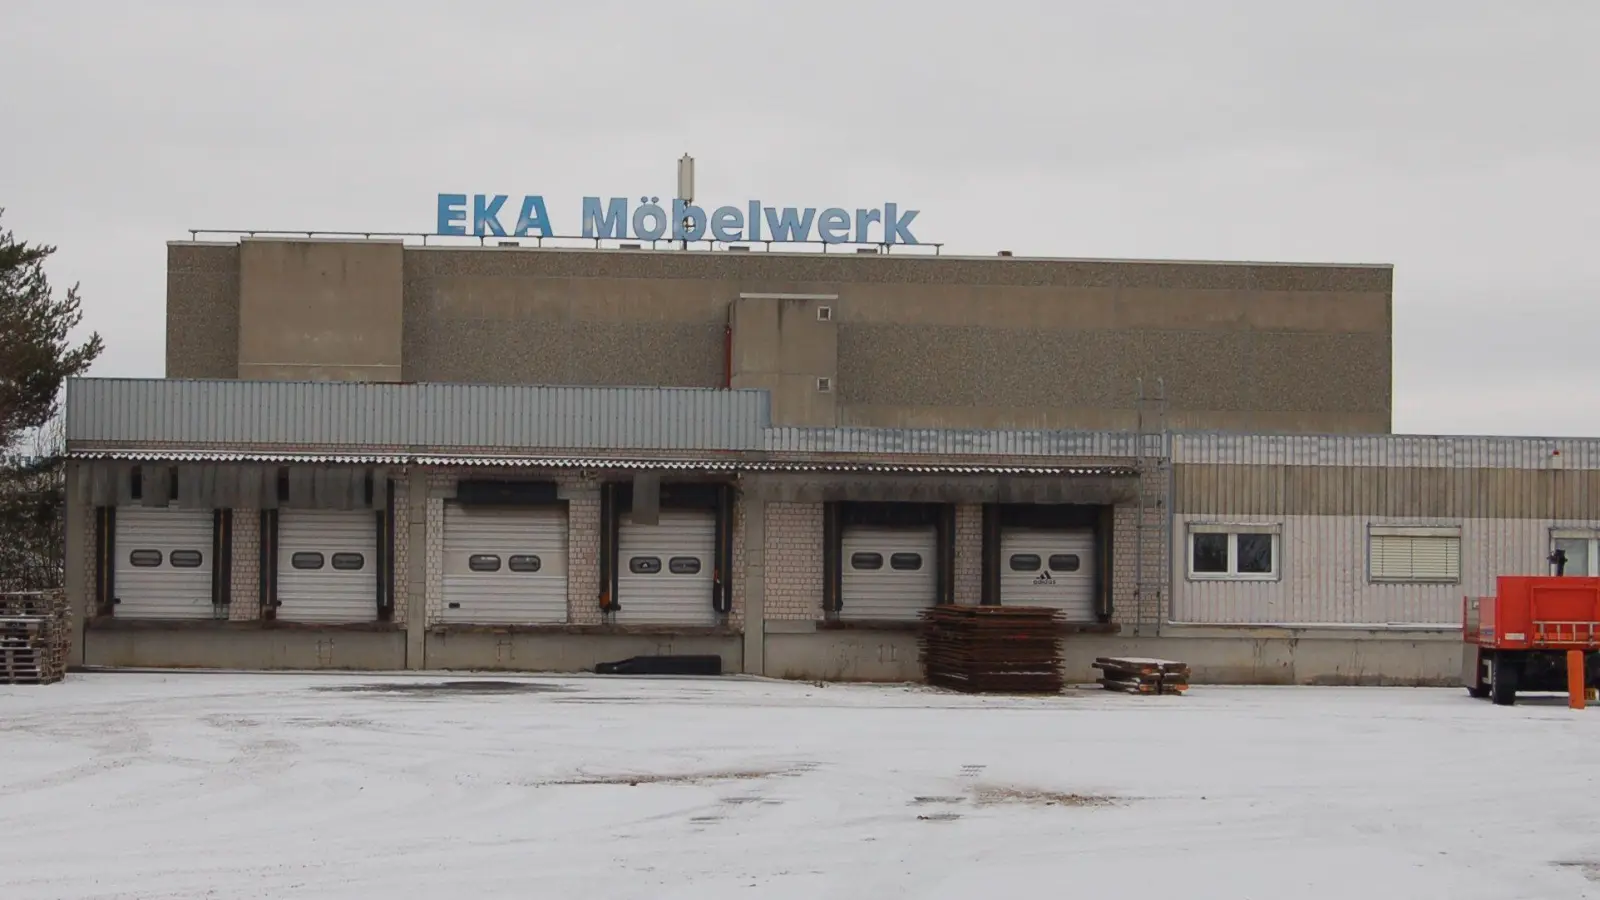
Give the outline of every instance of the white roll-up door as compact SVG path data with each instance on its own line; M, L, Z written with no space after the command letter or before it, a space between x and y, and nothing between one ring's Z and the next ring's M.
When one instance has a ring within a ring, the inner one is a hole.
M1007 527L1002 529L1000 593L1002 605L1047 607L1062 610L1064 620L1071 622L1097 622L1095 611L1095 535L1091 529L1044 529Z
M620 624L680 624L711 625L717 620L713 603L716 528L714 511L661 509L657 525L635 525L628 514L620 517L617 601L621 605L615 620Z
M215 614L212 597L214 516L213 511L146 507L118 507L115 516L115 563L114 567L115 617L135 619L210 619Z
M367 510L306 510L282 509L278 521L278 551L277 618L285 621L339 623L374 621L377 616L377 514Z
M922 611L937 603L937 533L933 527L847 526L842 531L840 618L872 620L917 620Z
M507 508L464 507L450 502L444 508L445 524L443 569L444 621L448 623L488 624L558 623L567 620L567 564L568 530L566 511L559 507Z

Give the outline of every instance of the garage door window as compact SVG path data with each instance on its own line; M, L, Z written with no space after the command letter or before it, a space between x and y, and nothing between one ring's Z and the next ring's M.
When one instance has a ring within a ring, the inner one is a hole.
M899 571L916 571L921 569L923 560L921 554L912 552L898 552L891 555L890 560L891 569Z
M662 566L659 557L647 556L637 556L629 559L629 571L634 574L655 574L661 572Z
M883 558L881 554L869 552L855 552L850 559L851 567L856 570L873 571L881 569L883 565Z
M292 568L299 570L319 570L324 567L325 559L323 553L313 552L296 552L291 557L290 563Z
M1049 567L1052 571L1061 572L1074 572L1080 570L1081 562L1079 556L1075 554L1054 554L1049 557Z
M363 569L365 562L363 554L350 552L334 553L331 559L332 568L341 571L359 571Z
M492 554L471 554L468 559L468 567L470 571L480 573L490 573L499 571L501 567L501 560L499 556Z
M680 575L691 575L699 573L701 569L701 562L697 557L674 557L669 560L668 569L670 573Z
M1009 566L1012 571L1021 572L1037 572L1042 566L1042 561L1040 556L1036 554L1013 554L1009 560Z
M539 556L530 554L511 555L506 566L513 572L518 573L537 573L541 568L541 560Z
M1190 535L1188 576L1192 580L1276 580L1278 572L1278 535L1275 530L1245 526L1207 526L1194 529Z
M203 561L201 552L193 550L174 550L169 554L168 559L170 565L176 568L199 568Z
M132 566L142 568L152 568L161 566L163 558L161 551L149 549L135 549L129 555L129 561Z

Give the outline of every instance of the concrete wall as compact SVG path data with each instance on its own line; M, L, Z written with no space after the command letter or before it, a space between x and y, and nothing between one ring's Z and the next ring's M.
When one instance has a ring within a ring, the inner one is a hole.
M558 633L452 633L427 636L424 669L563 672L567 673L592 672L598 663L626 660L631 657L679 654L713 654L722 657L724 671L731 674L744 671L742 637L737 634L717 635L664 633L651 635L578 635Z
M93 667L138 668L193 668L259 670L307 669L355 670L398 670L406 667L406 635L400 628L375 626L369 630L339 629L262 628L258 623L203 623L188 627L170 624L92 623L85 636L84 664Z
M165 375L170 378L238 378L240 306L240 244L172 242L168 244Z
M239 247L239 379L326 381L399 381L401 373L402 311L402 246L399 242L246 240Z
M837 392L832 388L838 377L838 329L831 316L837 295L754 294L737 297L731 305L731 387L765 389L772 397L772 419L797 426L832 427L838 422Z
M1093 685L1100 674L1091 665L1100 656L1160 657L1189 663L1195 684L1273 684L1446 686L1459 684L1463 646L1458 632L1417 631L1282 629L1167 629L1161 638L1082 634L1064 638L1062 646L1068 682ZM779 678L881 682L912 682L922 680L916 633L905 631L809 631L787 626L778 631L769 630L765 638L766 675Z
M344 268L336 279L309 263L293 271L245 265L238 246L174 244L169 251L169 377L233 377L247 361L256 373L272 362L332 378L389 370L393 322L401 321L400 376L407 380L594 385L724 386L727 382L727 327L733 321L740 382L772 389L779 424L989 428L1128 428L1134 426L1134 379L1166 380L1172 427L1342 433L1390 430L1392 270L1386 267L1132 262L760 253L710 253L410 247L400 261ZM241 297L284 297L291 285L357 299L350 317L331 323L297 312L257 336L248 314L240 321ZM281 349L289 333L329 336L292 359L238 358L232 368L218 345L252 346L257 339ZM779 328L755 306L736 308L742 294L812 296ZM357 313L370 323L373 345L355 354L349 342ZM395 279L402 281L403 309L390 315ZM831 394L818 396L815 378L831 377ZM816 305L831 307L827 324L815 319Z
M1457 632L1288 629L1195 629L1175 629L1159 639L1075 634L1062 640L1069 683L1091 684L1099 674L1091 666L1099 655L1151 656L1184 661L1191 666L1196 684L1453 685L1459 682L1463 645ZM785 679L915 683L923 678L914 631L819 630L796 627L796 623L770 623L763 638L764 665L753 670L746 665L739 635L609 635L460 633L428 635L425 660L411 664L413 669L550 672L591 671L596 663L664 653L721 654L726 672L745 671ZM265 629L221 624L210 627L90 627L82 664L94 667L135 668L209 668L254 670L313 669L391 671L407 668L406 635L402 630L358 631Z

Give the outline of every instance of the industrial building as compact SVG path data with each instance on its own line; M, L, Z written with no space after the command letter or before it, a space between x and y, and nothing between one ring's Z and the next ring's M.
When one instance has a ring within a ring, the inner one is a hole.
M1391 429L1392 270L1389 266L1034 259L913 254L429 246L397 240L256 236L169 244L166 379L78 379L68 385L69 590L83 621L75 662L92 666L575 671L638 654L718 653L729 671L802 679L917 680L919 611L938 603L1057 606L1072 626L1063 643L1071 677L1090 681L1092 659L1112 652L1184 659L1201 682L1453 684L1461 672L1461 597L1491 592L1495 574L1546 573L1551 550L1566 549L1569 575L1594 573L1600 559L1600 440L1394 436Z

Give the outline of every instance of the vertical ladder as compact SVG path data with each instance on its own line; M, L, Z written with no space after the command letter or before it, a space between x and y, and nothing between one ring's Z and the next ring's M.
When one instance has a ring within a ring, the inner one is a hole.
M1135 543L1134 615L1131 619L1133 635L1155 636L1168 615L1169 592L1167 587L1171 574L1170 511L1168 507L1168 485L1170 481L1170 437L1167 427L1167 402L1163 379L1156 378L1154 394L1146 392L1144 378L1137 380L1137 429L1134 439L1135 468L1138 474Z

